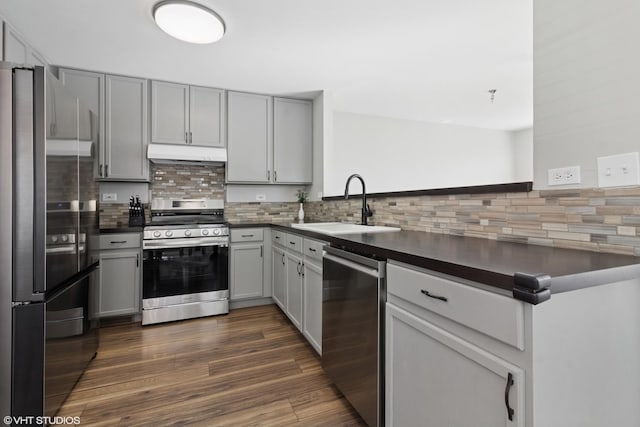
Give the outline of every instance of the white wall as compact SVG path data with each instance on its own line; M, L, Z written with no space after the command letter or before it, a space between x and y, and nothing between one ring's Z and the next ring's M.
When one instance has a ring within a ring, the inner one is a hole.
M362 175L367 185L367 192L384 192L492 184L516 181L514 162L514 136L512 132L474 128L379 117L341 112L334 112L333 138L325 141L325 161L324 196L342 195L347 177L354 172ZM358 185L353 183L353 192L360 192Z
M307 188L309 200L322 200L324 189L324 172L325 166L324 155L325 146L329 146L333 132L333 115L331 99L331 95L329 91L324 91L313 100L313 184Z
M534 188L547 188L547 169L575 165L581 165L582 183L574 187L597 187L596 157L640 150L640 24L640 0L611 0L605 1L587 0L535 0L534 8Z
M514 182L532 181L534 173L533 158L533 129L529 128L513 132L514 154L513 163L514 161Z

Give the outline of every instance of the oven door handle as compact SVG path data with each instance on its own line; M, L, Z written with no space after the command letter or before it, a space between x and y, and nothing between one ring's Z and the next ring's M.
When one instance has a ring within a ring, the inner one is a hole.
M143 249L159 249L182 248L194 247L215 246L228 247L228 240L210 239L189 238L187 239L176 239L169 241L153 241L143 242Z

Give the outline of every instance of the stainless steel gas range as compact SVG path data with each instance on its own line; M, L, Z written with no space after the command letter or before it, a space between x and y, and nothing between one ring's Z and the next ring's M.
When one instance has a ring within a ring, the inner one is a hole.
M229 286L228 281L228 257L229 235L228 227L224 221L224 202L220 200L152 200L151 211L151 225L145 227L143 235L143 300L142 323L144 325L228 313Z

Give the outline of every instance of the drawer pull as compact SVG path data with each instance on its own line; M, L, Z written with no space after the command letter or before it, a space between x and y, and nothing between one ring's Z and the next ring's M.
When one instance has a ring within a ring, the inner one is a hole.
M123 241L110 241L111 244L124 244L128 242L125 240L121 240Z
M431 294L429 291L423 289L422 288L421 293L431 298L439 300L446 302L449 300L445 297Z
M514 384L513 376L512 373L508 373L505 390L505 403L507 410L508 417L509 421L513 421L514 411L514 409L510 407L509 397L509 393L511 388Z
M280 236L275 236L275 239L279 240L280 238Z
M312 248L309 248L309 251L314 252L316 252L316 249Z
M254 237L254 235L252 234L244 234L242 235L241 236L241 237L246 238Z
M295 245L295 242L292 241L288 242L292 245Z

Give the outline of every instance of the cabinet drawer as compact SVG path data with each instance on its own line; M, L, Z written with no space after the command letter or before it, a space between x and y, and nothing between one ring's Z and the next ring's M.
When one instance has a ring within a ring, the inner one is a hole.
M287 233L286 236L285 243L285 247L290 250L297 252L302 253L303 249L303 239L301 236L293 234Z
M272 243L284 246L286 241L286 233L280 231L274 230L272 230Z
M136 248L141 247L141 233L124 233L122 234L107 234L99 236L99 250L113 249Z
M263 241L263 228L244 228L242 229L231 229L231 242L240 242L259 241Z
M524 310L523 303L514 299L441 277L390 263L387 267L387 288L388 294L396 296L510 345L522 350L524 349Z
M312 258L318 260L322 260L323 249L322 249L326 242L323 242L305 238L303 245L305 258L306 257Z

